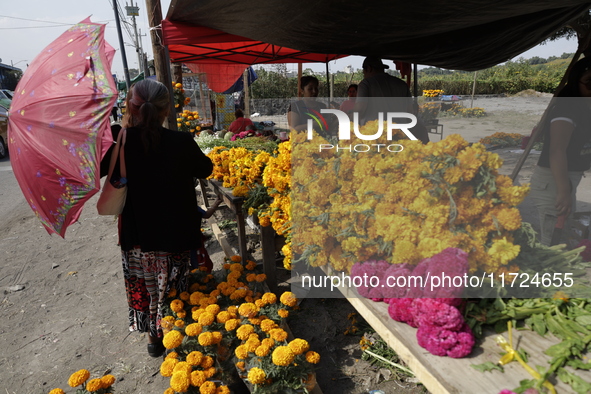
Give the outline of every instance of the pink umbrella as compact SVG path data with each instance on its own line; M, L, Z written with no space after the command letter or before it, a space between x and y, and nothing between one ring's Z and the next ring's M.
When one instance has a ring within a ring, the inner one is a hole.
M110 70L115 50L104 39L105 25L93 23L87 18L64 33L41 52L29 66L16 88L9 115L8 137L11 162L15 176L29 204L49 233L56 233L63 237L67 227L79 218L84 203L100 189L100 161L112 143L109 120L109 114L117 97L117 90Z

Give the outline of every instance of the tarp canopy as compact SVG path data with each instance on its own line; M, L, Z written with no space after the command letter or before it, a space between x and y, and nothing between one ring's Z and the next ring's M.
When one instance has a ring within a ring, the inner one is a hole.
M176 62L205 62L216 63L231 62L249 64L267 63L328 61L341 55L374 55L382 58L452 69L471 71L487 68L515 57L546 39L554 32L590 8L591 2L580 0L459 0L449 1L433 0L409 1L387 0L360 1L332 0L320 2L316 0L284 1L251 0L246 3L240 0L172 0L166 19L162 24L164 39L169 48L171 59ZM282 53L289 47L293 53Z
M249 86L257 77L253 70L247 65L223 63L224 64L212 64L208 63L204 64L198 63L184 63L194 73L207 75L206 81L209 88L215 92L229 94L243 89L243 84L236 86L241 80L244 72L248 67L249 71Z

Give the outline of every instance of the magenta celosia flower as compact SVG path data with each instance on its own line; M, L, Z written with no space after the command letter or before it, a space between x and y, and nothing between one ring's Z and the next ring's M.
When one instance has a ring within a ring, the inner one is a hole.
M385 272L383 276L384 287L382 291L384 298L400 298L405 297L409 289L407 277L412 273L414 266L405 263L403 264L392 264Z
M591 262L591 240L587 239L584 239L580 241L580 242L577 246L577 248L583 246L587 247L586 248L581 254L582 259L587 262Z
M411 298L390 298L389 303L388 312L391 318L396 321L405 323L413 327L418 327L418 325L414 318L414 316L411 312L411 307L415 299Z
M385 272L391 265L387 262L383 260L372 260L362 263L355 263L351 269L351 278L356 287L359 294L367 298L370 298L375 300L384 298L382 292L385 287L382 287L383 277ZM362 284L359 286L356 284Z
M459 331L449 330L430 325L424 325L419 327L417 331L417 336L418 344L434 355L443 356L448 356L454 358L460 358L469 355L475 342L473 333L465 322Z
M468 254L462 250L457 248L448 248L429 258L423 259L415 268L412 273L413 276L421 276L424 280L424 286L420 292L416 289L411 289L407 295L415 297L449 298L455 298L460 296L464 289L464 282L458 278L463 278L468 272L469 267L468 258Z
M457 308L442 302L437 299L425 298L418 298L420 299L415 299L410 308L410 312L413 316L414 320L420 328L421 326L428 325L443 329L455 331L460 329L464 324L464 318Z
M505 389L500 392L498 393L501 394L516 394L516 393L510 390L506 389Z

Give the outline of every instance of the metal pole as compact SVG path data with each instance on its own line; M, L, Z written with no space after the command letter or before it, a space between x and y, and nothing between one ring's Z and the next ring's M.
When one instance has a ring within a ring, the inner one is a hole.
M117 0L113 0L113 7L114 11L117 30L118 34L120 49L124 70L124 74L126 82L127 89L128 91L131 84L130 82L129 71L127 61L123 39L121 30L121 26L119 17L118 6Z
M138 58L138 69L139 73L144 72L143 67L141 46L139 42L135 15L132 15L132 24L134 29L135 39L135 47ZM132 7L134 7L133 0L130 1ZM144 78L145 76L145 71L144 73Z

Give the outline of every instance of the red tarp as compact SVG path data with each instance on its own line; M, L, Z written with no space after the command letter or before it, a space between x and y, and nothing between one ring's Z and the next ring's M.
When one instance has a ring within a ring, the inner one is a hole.
M186 63L185 64L193 73L204 73L208 76L206 81L209 88L216 92L220 93L229 89L243 73L248 66L249 65L235 64L208 64Z
M162 25L164 44L168 46L171 62L210 64L216 64L229 63L245 65L276 63L297 63L326 62L343 57L348 55L311 53L266 43L235 35L225 33L221 31L201 26L195 26L163 20Z

